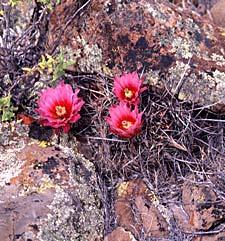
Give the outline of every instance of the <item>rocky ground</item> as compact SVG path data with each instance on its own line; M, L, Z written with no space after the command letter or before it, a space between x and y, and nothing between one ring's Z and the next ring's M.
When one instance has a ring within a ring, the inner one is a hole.
M225 97L225 37L224 0L200 1L109 0L77 1L69 0L57 1L9 1L0 2L0 97L10 97L10 103L0 100L0 132L0 241L59 241L93 241L101 240L110 241L190 240L196 241L225 240L225 151L224 147ZM111 133L103 117L108 115L108 107L117 102L112 92L113 78L125 72L136 71L145 78L144 85L148 89L142 93L140 108L144 113L144 120L141 133L130 139L122 139ZM75 88L80 88L80 96L86 101L81 111L81 119L73 125L69 133L56 135L52 129L38 125L38 116L35 111L40 91L48 86L54 87L62 80ZM58 57L63 52L63 58Z

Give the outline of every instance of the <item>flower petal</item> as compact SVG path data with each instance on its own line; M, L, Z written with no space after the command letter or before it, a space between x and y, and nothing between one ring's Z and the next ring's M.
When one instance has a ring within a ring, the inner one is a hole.
M142 118L143 112L140 113L139 114L137 104L133 110L130 109L125 102L120 102L118 106L112 106L109 111L110 115L110 117L108 116L104 116L104 118L108 123L110 126L110 131L113 133L117 134L123 138L129 138L136 135L140 132L142 124ZM129 124L125 126L124 127L123 121L126 121L124 122Z
M115 77L114 80L114 87L113 92L119 101L122 101L127 103L128 104L133 104L135 105L139 103L140 101L139 97L142 92L146 89L146 87L142 88L141 87L142 83L143 85L144 78L139 79L137 71L132 73L123 73L121 77ZM129 94L124 93L126 92L127 90Z
M39 108L35 110L41 116L41 124L55 128L57 132L61 128L63 128L63 131L67 133L70 128L70 124L75 122L80 119L79 111L84 103L82 99L78 97L79 89L77 89L73 93L72 87L64 82L60 82L56 88L48 88L44 90L40 93L40 98L37 102ZM58 110L64 110L62 111L59 112Z

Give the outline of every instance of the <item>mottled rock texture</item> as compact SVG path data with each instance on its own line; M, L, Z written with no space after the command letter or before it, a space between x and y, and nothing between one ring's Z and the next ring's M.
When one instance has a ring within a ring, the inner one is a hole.
M71 57L76 61L71 70L85 72L102 72L110 76L119 75L124 71L132 71L137 70L144 73L147 82L152 85L165 86L174 94L180 93L178 98L191 100L205 105L218 103L223 104L225 103L224 93L225 89L225 41L224 30L214 25L213 21L202 17L193 10L180 8L166 1L109 1L97 0L91 1L85 9L73 19L65 31L61 44L69 52ZM59 26L63 27L70 20L76 4L71 1L67 1L57 8L56 8L51 20L49 40L51 46L53 46L59 34Z
M100 240L103 236L103 229L104 223L101 202L102 198L97 183L94 166L81 155L74 153L73 150L62 146L52 145L48 147L41 147L38 142L31 139L27 136L27 129L20 124L16 123L10 125L4 124L1 125L1 133L4 133L5 138L8 142L1 143L0 162L0 241L21 240L55 241L62 240L66 241L79 240L83 241L92 240Z
M123 239L122 237L132 235L138 240L152 240L151 238L155 238L154 240L187 240L184 236L182 237L181 233L176 233L178 227L182 230L183 234L193 234L198 241L198 234L202 235L203 240L218 240L215 238L224 237L223 226L223 222L225 215L225 203L214 190L213 185L199 184L194 184L187 180L183 185L182 201L177 204L173 202L166 202L166 204L162 205L154 191L150 190L144 182L140 180L130 181L120 183L116 191L115 206L115 211L119 224L122 228L117 228L108 236L106 240L109 241L113 240L112 237L118 237L114 240L120 241L131 240L131 238ZM210 228L214 227L221 224L220 228L210 233ZM123 232L123 227L126 230L130 232Z

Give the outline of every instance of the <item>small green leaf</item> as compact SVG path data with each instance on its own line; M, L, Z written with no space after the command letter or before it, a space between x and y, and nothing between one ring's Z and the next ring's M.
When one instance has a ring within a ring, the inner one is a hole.
M53 7L52 7L55 3L55 5L59 5L60 4L60 0L53 0L55 1L51 0L39 0L37 1L46 5L48 9L53 10Z
M15 114L10 111L11 110L6 109L4 110L3 111L3 112L1 120L3 121L7 121L11 119L14 115Z
M10 3L13 8L19 1L22 1L20 0L11 0Z
M9 92L8 96L0 98L0 120L3 121L7 121L11 120L14 116L14 113L13 112L17 110L17 107L10 106L10 102L11 96Z
M55 65L55 69L53 73L53 77L52 81L54 82L56 80L61 76L65 74L65 73L64 69L73 64L74 64L74 61L72 60L65 60L64 57L64 52L61 50L59 55L55 58L56 63Z
M9 106L10 104L10 94L6 97L4 97L0 98L0 109L6 106Z

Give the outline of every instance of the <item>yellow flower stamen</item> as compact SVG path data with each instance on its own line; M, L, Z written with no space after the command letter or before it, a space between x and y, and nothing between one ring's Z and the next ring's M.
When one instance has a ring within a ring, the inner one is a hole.
M133 96L133 91L132 91L127 88L124 89L125 97L130 98Z
M132 126L133 123L129 121L123 120L122 122L122 126L124 129L128 129L131 125Z
M60 117L64 116L66 114L66 110L65 106L56 106L55 110L56 108L56 114Z

